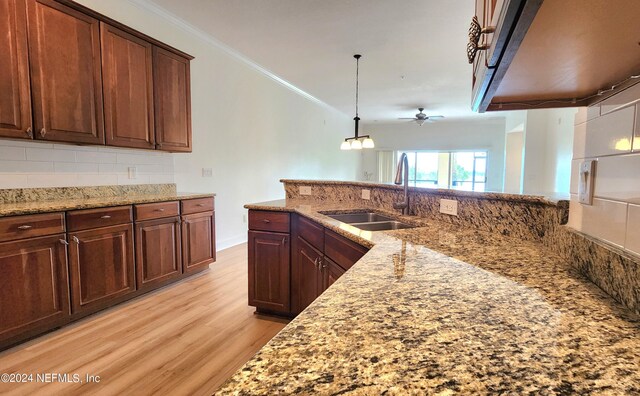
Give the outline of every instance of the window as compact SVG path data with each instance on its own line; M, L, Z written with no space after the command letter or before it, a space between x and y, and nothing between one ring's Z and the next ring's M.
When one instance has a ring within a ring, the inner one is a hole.
M487 180L486 174L487 162L487 151L462 151L448 152L426 151L403 151L408 155L409 171L409 184L417 187L446 188L470 191L485 191ZM398 157L402 154L400 150Z

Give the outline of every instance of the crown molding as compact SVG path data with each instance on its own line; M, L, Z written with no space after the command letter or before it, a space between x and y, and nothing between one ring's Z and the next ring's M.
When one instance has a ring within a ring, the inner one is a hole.
M168 21L186 32L195 36L202 40L211 46L224 52L228 55L253 69L284 87L310 101L343 115L346 115L340 111L275 74L229 46L215 38L215 37L149 0L127 0L133 5L144 10L152 13Z

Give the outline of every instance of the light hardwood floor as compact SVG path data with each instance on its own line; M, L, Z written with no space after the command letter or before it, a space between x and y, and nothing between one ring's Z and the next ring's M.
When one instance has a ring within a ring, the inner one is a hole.
M209 395L287 324L286 320L255 315L252 307L247 306L247 248L244 244L219 252L216 263L206 272L84 319L77 323L0 353L0 373L20 373L29 374L46 373L63 373L100 376L100 383L67 384L57 383L0 384L0 395L38 395L65 394L117 395L134 394Z

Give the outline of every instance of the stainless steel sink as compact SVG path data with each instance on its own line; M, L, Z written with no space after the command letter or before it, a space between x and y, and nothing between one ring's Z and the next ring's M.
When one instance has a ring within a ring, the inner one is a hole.
M363 212L359 213L339 214L326 214L327 216L339 221L349 224L354 227L368 231L375 231L394 230L410 228L414 228L414 226L395 220L392 218L373 212Z
M393 221L393 219L373 212L365 212L361 213L337 214L327 214L327 216L342 222L350 224L357 223L365 223L385 221Z
M414 226L410 225L394 220L392 221L371 222L367 223L356 223L350 224L353 226L362 230L369 231L399 230L400 229L414 228Z

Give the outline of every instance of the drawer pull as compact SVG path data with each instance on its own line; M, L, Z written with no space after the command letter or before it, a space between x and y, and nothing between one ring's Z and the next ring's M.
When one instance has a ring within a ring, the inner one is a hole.
M76 236L72 236L73 241L78 244L80 244L80 241L78 237Z
M268 219L264 219L263 222L265 223L269 223L272 222Z
M99 218L103 219L109 219L112 217L109 215L104 215Z
M156 211L160 212L164 212L166 210L163 208L158 208L160 209L156 209Z
M199 207L203 207L206 205L202 203L200 203L196 205Z
M32 228L32 226L28 225L22 225L16 228L19 228L17 229L23 230L27 230Z
M61 239L60 238L59 242L64 245L67 246L70 244L65 240Z

